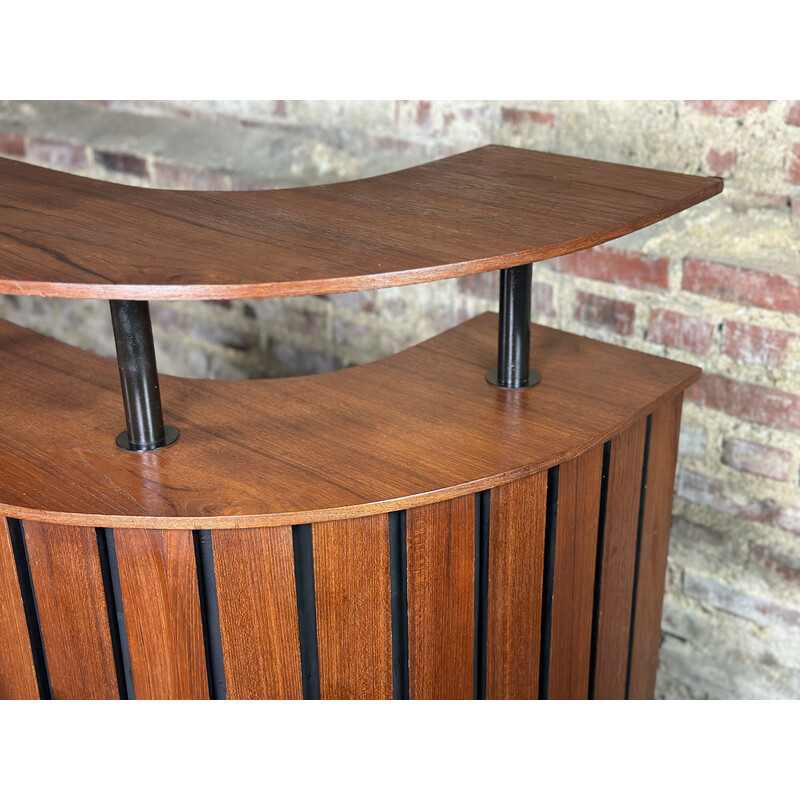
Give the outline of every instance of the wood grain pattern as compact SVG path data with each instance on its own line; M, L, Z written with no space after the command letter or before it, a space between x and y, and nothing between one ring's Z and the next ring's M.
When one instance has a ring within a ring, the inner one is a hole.
M264 381L199 381L162 376L161 381L166 419L181 430L177 445L155 453L131 454L116 448L114 438L124 425L116 364L6 323L1 323L0 448L4 455L0 473L0 513L18 518L109 527L200 529L237 527L302 523L410 508L472 493L546 469L592 448L693 381L701 372L694 367L533 325L532 354L543 381L530 391L510 392L489 385L483 375L496 363L497 317L488 313L404 352L375 363L323 375Z
M192 532L176 530L171 531L127 529L116 531L114 537L135 694L137 699L207 699L209 695L198 586Z
M54 699L117 699L119 693L95 531L91 528L49 525L44 523L26 522L24 528L31 572Z
M319 656L321 699L390 699L393 693L391 634L391 599L389 525L387 514L345 521L334 521L314 524L312 528Z
M629 699L652 699L654 695L659 648L661 639L661 620L673 500L673 488L677 457L682 405L682 398L679 394L654 411L652 416L646 492L642 531L632 649L629 694Z
M536 699L539 695L539 673L543 567L547 493L547 472L542 472L492 490L490 504L489 563L487 643L486 699Z
M595 699L625 699L638 524L646 425L646 419L642 419L612 440L610 456L598 618L597 650L594 695Z
M473 698L474 620L475 501L472 494L454 500L408 510L406 519L409 649L409 693L411 699L469 699Z
M11 699L20 700L40 698L28 631L7 522L4 518L0 518L0 700Z
M182 192L145 189L101 182L0 158L0 293L126 299L210 299L324 294L435 280L535 261L588 247L634 231L719 193L723 181L500 146L489 146L391 174L329 186L253 192Z
M302 682L291 526L273 528L213 531L212 538L227 692L229 699L302 699Z
M603 447L599 446L579 457L559 466L559 477L554 568L549 684L549 699L588 699L589 687L594 584L603 454Z

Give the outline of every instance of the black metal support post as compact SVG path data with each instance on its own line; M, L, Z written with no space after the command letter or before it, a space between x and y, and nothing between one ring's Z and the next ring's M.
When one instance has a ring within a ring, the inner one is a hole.
M117 436L116 443L120 448L131 451L152 451L166 447L174 443L179 435L176 428L164 424L163 418L150 315L148 301L110 300L110 307L118 361L127 429Z
M498 368L487 373L486 378L488 382L501 388L512 389L528 388L537 384L541 379L539 373L530 369L530 328L532 273L532 263L500 270L500 291L498 349Z

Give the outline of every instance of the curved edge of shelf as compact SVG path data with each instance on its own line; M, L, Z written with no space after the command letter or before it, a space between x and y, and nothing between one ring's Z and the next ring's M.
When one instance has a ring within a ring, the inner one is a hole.
M79 192L79 184L85 183L109 194L124 207L128 197L138 199L153 195L181 195L201 201L212 197L277 198L288 196L299 198L323 191L362 186L417 176L427 170L446 173L447 163L452 162L463 170L484 151L499 159L515 157L513 151L517 150L520 158L541 157L570 165L591 164L637 175L663 175L665 180L683 179L698 187L695 191L671 192L672 199L657 206L651 196L644 205L648 210L628 218L618 213L621 222L583 232L579 235L553 241L554 233L550 231L548 241L544 246L523 247L466 260L429 263L438 257L427 252L406 252L399 246L397 253L422 264L394 271L341 275L335 268L329 277L294 278L302 264L293 265L292 277L271 281L255 282L246 280L222 283L146 283L114 282L110 277L99 283L52 280L25 280L0 277L0 293L49 297L131 300L199 300L254 299L343 293L423 283L495 270L565 255L619 238L680 212L720 193L724 185L722 179L702 176L691 176L640 167L544 153L498 145L488 145L477 149L374 177L317 186L255 191L227 192L180 191L116 185L90 178L61 173L69 191ZM104 276L70 260L67 255L55 253L57 259L75 270L75 276L85 272L100 278ZM191 274L214 274L216 267L212 259L207 263L197 260L191 263ZM535 206L541 189L532 183L530 205L532 211L548 214ZM267 219L281 209L266 207L261 211ZM20 162L27 168L45 173L57 172ZM489 189L502 193L504 186L499 183ZM618 192L621 187L610 185L602 188ZM519 230L525 230L526 222L518 220ZM326 270L334 263L328 253ZM573 178L564 178L563 184L572 184ZM131 202L131 211L143 211ZM514 244L525 245L524 241L515 238ZM441 255L446 257L448 248L442 248ZM437 188L436 174L431 186ZM142 267L142 275L151 267ZM170 281L178 280L170 273ZM370 259L377 257L370 251Z
M144 455L120 452L113 441L121 411L113 362L18 328L16 364L3 364L6 380L0 391L0 402L27 392L29 403L23 408L11 408L0 421L0 446L6 453L0 490L0 513L11 518L96 527L191 529L267 527L358 517L426 505L508 483L576 457L628 427L698 379L699 368L538 326L532 326L532 351L544 378L539 387L514 393L492 387L483 378L487 361L494 357L497 315L486 313L421 344L377 362L332 373L298 378L236 382L162 378L167 416L182 432L181 445ZM86 379L94 386L92 413L111 417L82 424L72 418L87 396ZM61 439L30 421L33 416L61 425ZM622 380L622 394L609 384L610 372ZM238 419L233 427L225 408L236 408ZM262 486L269 486L278 498L265 497ZM53 485L63 493L60 502L53 496Z

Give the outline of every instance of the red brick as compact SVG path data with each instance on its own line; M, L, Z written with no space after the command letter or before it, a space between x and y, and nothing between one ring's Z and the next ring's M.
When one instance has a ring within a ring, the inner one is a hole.
M416 121L419 126L425 126L430 122L431 102L429 101L419 101L417 107Z
M714 325L698 318L682 314L665 309L658 308L652 311L647 334L647 339L668 346L700 354L707 354L711 348L714 332Z
M13 132L0 132L0 153L12 156L25 156L25 144L22 134Z
M791 454L787 451L750 441L739 439L725 439L723 443L722 463L732 467L736 469L780 481L788 480L791 463Z
M699 524L675 514L672 519L671 536L685 541L692 544L703 544L721 548L730 543L730 536L727 532Z
M755 109L761 112L766 110L768 101L764 100L686 100L686 105L701 113L708 115L712 115L726 117L741 117L751 110Z
M30 139L28 143L28 156L31 160L57 167L86 168L88 161L85 147L73 145L68 143L48 140Z
M789 161L786 178L787 182L795 184L800 183L800 143L795 142L792 146L791 152L789 157Z
M400 152L405 152L412 148L413 144L411 141L398 139L392 137L380 136L374 140L375 144L379 149Z
M265 190L279 188L272 182L247 177L239 175L235 175L231 177L231 189L240 191L261 190Z
M800 397L783 391L741 382L706 372L699 381L688 389L685 396L688 401L758 424L792 432L800 432Z
M777 524L786 530L798 535L800 535L800 508L785 508L779 510Z
M796 314L800 314L800 276L774 274L695 259L685 259L682 286L684 290L705 295L729 302Z
M95 159L98 164L110 171L121 172L141 177L147 177L149 173L146 162L143 158L134 155L104 151L95 151Z
M716 176L725 178L732 176L732 169L735 165L737 161L737 151L733 150L722 153L712 148L708 153L706 159L708 165L712 171Z
M532 287L532 315L543 315L552 318L556 315L553 303L553 288L551 284L540 282L533 282Z
M456 279L456 283L460 291L465 294L489 300L497 300L499 292L499 271L492 271L461 276Z
M734 211L740 212L755 208L771 208L784 210L789 206L791 201L789 195L781 195L762 193L754 193L750 195L741 195L730 198L723 198Z
M185 167L162 163L155 163L154 168L154 180L156 185L161 188L189 190L222 190L228 188L228 177L220 173L208 171L200 171Z
M775 500L748 497L743 503L730 494L729 485L720 480L681 468L678 475L676 490L677 495L688 501L700 504L732 516L767 524L776 524L780 510Z
M632 333L635 313L635 306L631 303L579 291L574 313L574 319L584 324L594 327L605 327L619 334L628 335Z
M528 124L547 125L554 128L554 115L550 113L514 108L501 108L501 118L503 123L511 125L512 132L516 134L523 125Z
M788 124L800 126L800 101L795 101L787 113L785 120Z
M791 339L796 338L790 333L726 320L723 327L722 353L743 363L775 367L779 366L783 359L786 347Z
M753 542L750 546L749 554L751 561L767 573L769 578L777 577L800 588L800 561L786 554L775 551L767 545Z
M552 262L556 271L596 280L625 285L640 289L665 290L668 286L669 258L654 258L632 251L618 250L607 247L595 247L557 258Z

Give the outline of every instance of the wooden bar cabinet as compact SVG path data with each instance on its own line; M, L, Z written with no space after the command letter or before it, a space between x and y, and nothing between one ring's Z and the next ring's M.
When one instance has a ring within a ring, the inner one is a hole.
M701 372L697 368L530 324L531 264L630 233L719 193L722 181L498 146L490 146L387 175L329 186L256 192L178 192L119 186L0 159L0 293L109 299L118 356L116 364L3 321L0 329L0 698L307 698L442 699L645 698L653 696L682 394ZM234 382L158 376L147 300L255 298L345 292L429 281L500 269L500 315L484 314L413 348L371 364L315 376Z

